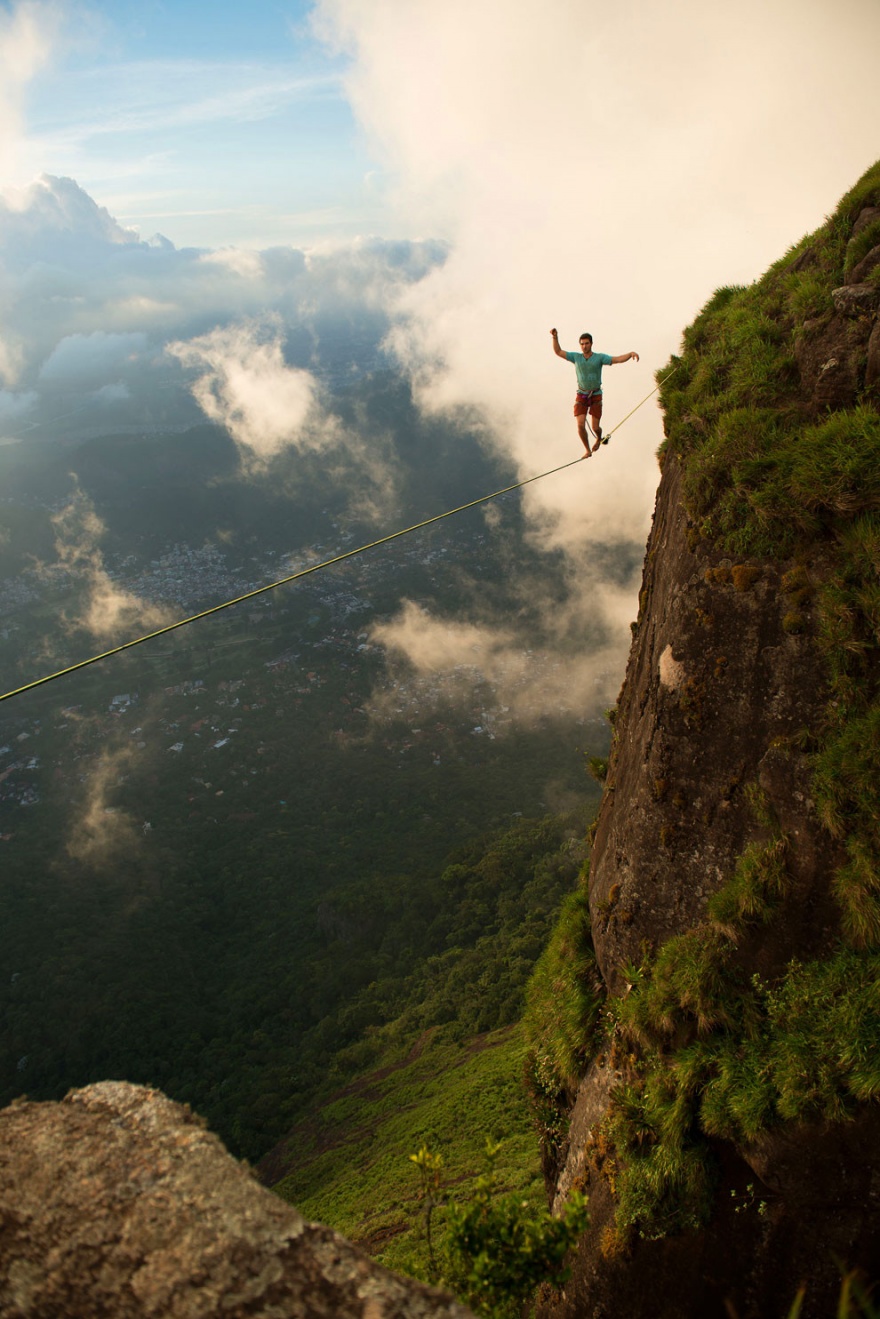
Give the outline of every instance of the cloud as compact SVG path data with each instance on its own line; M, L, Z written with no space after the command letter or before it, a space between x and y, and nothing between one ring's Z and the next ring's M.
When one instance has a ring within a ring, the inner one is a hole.
M102 747L85 789L85 797L72 826L66 849L70 858L93 868L101 868L117 861L122 854L130 858L139 843L134 820L130 814L112 805L114 790L131 762L133 754L130 748Z
M184 371L199 370L201 396L213 420L231 418L250 457L272 453L289 430L300 445L328 441L328 432L315 424L316 381L346 382L380 364L392 306L403 289L445 258L446 248L436 242L365 240L308 253L287 246L260 251L178 249L160 234L147 241L121 224L72 180L45 175L23 188L0 195L0 384L37 396L27 423L35 436L45 429L58 438L78 437L111 424L101 389L123 382L130 393L117 397L112 426L137 430L192 425L198 417ZM280 388L280 403L258 397L263 384ZM233 357L241 349L247 361L239 372Z
M95 400L103 404L112 404L126 401L131 398L131 393L127 385L122 380L101 386L94 393Z
M498 733L506 727L530 725L549 716L563 719L596 717L614 700L630 643L633 594L631 577L617 584L582 563L582 576L570 578L555 601L546 601L536 592L537 583L524 579L520 584L521 609L513 609L503 623L495 610L475 593L467 605L468 590L461 590L462 604L455 616L436 616L408 599L394 617L373 627L369 639L386 650L389 683L372 694L371 713L380 720L395 716L403 699L409 699L420 712L451 702L471 708L478 688L481 700L493 714L493 728Z
M18 420L32 410L37 400L36 392L16 393L0 389L0 430L5 425Z
M138 245L139 237L136 231L120 225L105 207L100 206L72 179L42 175L25 186L5 188L0 199L0 239L8 257L20 266L41 259L60 265L78 251L81 256L91 257L105 245Z
M26 0L0 15L0 178L8 180L18 177L23 167L26 152L22 106L26 86L49 59L58 12L54 6Z
M86 629L97 642L107 644L128 638L135 631L142 633L151 631L170 621L170 616L162 609L117 586L105 568L100 542L105 527L87 496L77 487L67 505L51 517L55 535L56 562L44 572L67 574L74 583L76 591L76 608L61 610L61 624L68 631ZM79 598L79 590L84 591L83 599Z
M39 369L39 382L69 386L75 384L83 389L98 388L122 368L142 369L147 343L146 336L141 332L122 334L94 331L89 334L73 334L62 339Z
M449 259L401 295L393 344L431 412L477 406L490 423L494 442L526 472L542 471L579 452L572 416L573 371L551 355L548 330L558 325L564 348L574 348L580 330L591 330L599 351L641 351L642 361L606 370L606 425L612 426L651 390L653 371L677 348L681 330L717 285L752 279L831 208L875 156L880 94L872 60L880 38L880 9L873 0L846 0L838 7L811 0L747 0L735 10L698 1L585 10L574 0L551 0L537 8L528 0L450 0L441 6L386 0L319 0L321 30L350 54L349 97L395 190L397 223L450 241ZM604 451L571 476L530 486L526 503L550 541L644 537L658 474L653 455L662 433L655 406L648 402ZM817 104L815 88L826 84L829 49L847 75Z
M50 142L55 149L63 145L69 150L87 140L116 135L178 133L192 126L228 122L256 122L274 117L288 105L337 92L338 81L333 75L298 75L275 66L253 62L205 61L182 59L137 61L101 66L79 76L71 85L81 115L64 128L55 131ZM94 114L95 101L112 108L112 113Z
M7 385L14 385L19 377L22 361L22 353L19 345L7 337L0 337L0 380Z
M252 461L265 463L289 445L308 450L322 447L334 439L335 428L319 407L317 381L309 371L287 365L284 361L281 325L277 317L262 323L253 321L224 326L190 341L170 343L166 350L186 368L202 372L191 386L193 395L206 416L223 425Z
M217 266L226 271L230 271L244 279L260 279L263 274L263 262L260 254L252 251L233 248L224 248L203 253L198 258L199 262L207 266Z
M395 304L396 297L407 287L424 279L448 258L449 245L438 239L425 239L416 244L409 241L369 238L359 238L345 244L333 243L323 248L316 246L305 258L306 270L320 293L324 305L342 308L363 303L386 314Z

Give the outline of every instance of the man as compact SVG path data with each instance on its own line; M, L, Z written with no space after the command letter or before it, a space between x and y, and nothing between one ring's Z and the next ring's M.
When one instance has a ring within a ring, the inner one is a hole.
M579 436L585 448L585 456L590 458L603 442L601 425L602 407L602 367L639 359L639 354L634 351L614 357L604 353L594 353L592 349L592 336L587 333L581 335L579 341L581 351L576 353L563 351L559 344L556 328L550 330L554 354L574 364L576 369L577 389L574 411ZM586 423L588 416L592 424L589 432L597 442L591 450Z

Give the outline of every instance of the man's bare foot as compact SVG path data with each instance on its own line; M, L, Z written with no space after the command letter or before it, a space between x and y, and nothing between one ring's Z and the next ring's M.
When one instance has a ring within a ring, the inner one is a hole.
M593 446L592 453L594 453L598 450L601 445L602 441L601 440L597 440L596 444Z
M583 456L588 458L592 456L592 452L589 446L586 446L585 452Z

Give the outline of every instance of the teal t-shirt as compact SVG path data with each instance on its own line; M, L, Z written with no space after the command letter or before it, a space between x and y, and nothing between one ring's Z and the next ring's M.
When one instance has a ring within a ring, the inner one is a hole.
M565 358L576 366L577 388L579 392L588 393L594 391L601 392L602 386L601 377L602 367L612 363L612 357L607 354L598 352L594 350L588 359L582 352L565 352Z

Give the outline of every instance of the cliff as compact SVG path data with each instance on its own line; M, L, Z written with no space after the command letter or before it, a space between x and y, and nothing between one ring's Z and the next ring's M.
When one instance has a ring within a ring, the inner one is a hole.
M231 1158L197 1118L156 1091L120 1082L103 1082L69 1094L62 1103L17 1102L0 1113L0 1315L5 1319L193 1319L218 1315L324 1319L464 1319L471 1313L447 1296L383 1270L331 1230L305 1221L297 1211L258 1185L248 1169Z
M631 653L617 709L605 791L595 833L580 951L581 1038L561 1044L548 1020L533 1029L532 1085L545 1126L545 1165L557 1209L574 1186L590 1195L591 1224L564 1295L544 1298L542 1316L784 1316L803 1287L803 1316L833 1314L843 1267L880 1277L880 1054L880 817L877 788L880 754L880 166L875 166L843 200L823 229L801 242L752 287L720 289L687 332L661 391L667 438ZM558 947L560 994L573 995L564 948ZM567 1124L548 1116L553 1102L567 1108Z

